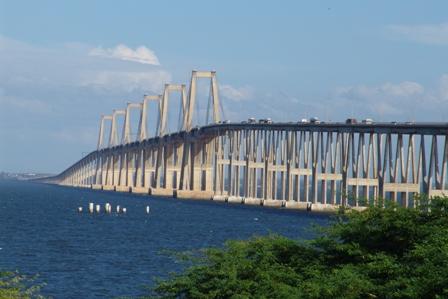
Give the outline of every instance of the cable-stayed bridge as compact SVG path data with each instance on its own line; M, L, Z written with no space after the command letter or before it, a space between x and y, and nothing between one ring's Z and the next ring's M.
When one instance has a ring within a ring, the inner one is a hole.
M369 120L359 123L351 119L344 123L312 121L273 123L268 119L257 122L253 119L236 123L221 120L222 108L220 103L216 73L208 71L193 71L188 91L184 84L166 84L162 95L145 95L141 103L128 103L125 109L119 110L101 118L97 149L86 156L55 177L48 178L47 182L70 186L192 199L212 199L218 201L321 211L333 210L340 206L360 206L362 202L372 202L380 198L396 201L405 206L413 206L416 193L431 196L448 195L447 165L448 161L448 123L379 123ZM211 113L210 123L193 128L197 103L197 81L200 77L210 81L210 94L206 120ZM173 133L167 132L170 97L173 92L180 94L178 131ZM155 102L158 117L155 128L148 128L148 108L150 102ZM139 114L137 133L134 139L131 130L131 110L137 110ZM118 128L118 117L124 117L123 126ZM149 137L148 130L155 131L155 136Z

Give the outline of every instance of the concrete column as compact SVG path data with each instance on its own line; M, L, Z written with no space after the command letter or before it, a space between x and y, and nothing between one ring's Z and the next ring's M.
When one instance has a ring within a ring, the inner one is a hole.
M202 183L202 171L201 162L202 164L201 158L203 145L203 141L201 140L197 140L196 142L192 144L193 146L191 151L193 156L192 157L191 162L192 160L193 177L192 178L193 182L192 186L192 190L197 191L201 191Z
M135 186L135 180L134 182L135 174L135 151L131 149L127 152L127 161L126 174L127 178L126 182L126 186L132 187Z
M209 138L206 142L205 149L206 151L204 155L205 159L204 163L205 177L205 190L210 192L213 191L213 160L215 156L214 152L214 140Z
M165 171L164 172L163 185L165 189L173 189L172 182L173 184L173 177L174 171L173 171L175 166L174 163L174 153L173 144L167 144L164 149L164 163L163 163Z

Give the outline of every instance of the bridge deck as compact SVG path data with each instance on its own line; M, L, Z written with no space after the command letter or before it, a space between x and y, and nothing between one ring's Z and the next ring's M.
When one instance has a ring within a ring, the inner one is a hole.
M364 198L370 203L380 197L386 197L408 206L414 204L412 199L416 194L439 195L447 194L448 123L420 123L398 124L385 123L363 124L325 123L316 124L308 123L226 123L215 124L141 141L94 151L52 180L63 184L103 186L102 189L168 196L200 198L221 198L225 201L232 201L278 207L295 206L286 202L341 205L359 205L359 199Z

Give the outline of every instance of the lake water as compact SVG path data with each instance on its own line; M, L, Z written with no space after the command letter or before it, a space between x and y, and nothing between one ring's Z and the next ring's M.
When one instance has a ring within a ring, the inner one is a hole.
M19 270L22 274L39 275L38 282L46 282L41 293L56 298L109 298L117 296L138 296L145 293L144 287L153 285L152 278L166 276L168 272L181 270L183 266L164 252L173 250L182 251L222 245L227 239L245 239L255 235L275 233L294 238L308 238L312 235L311 224L325 224L329 220L326 216L251 206L235 205L205 201L179 200L110 192L106 192L14 181L0 181L0 270ZM109 202L114 207L120 205L127 208L127 214L107 214L91 215L86 212L89 201L101 204L104 212L104 203ZM84 214L77 213L78 206L84 206ZM148 216L145 211L147 204L152 209Z

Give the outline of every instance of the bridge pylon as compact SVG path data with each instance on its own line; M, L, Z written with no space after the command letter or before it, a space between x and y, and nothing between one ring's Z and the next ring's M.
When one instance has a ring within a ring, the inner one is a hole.
M148 102L151 101L157 101L158 103L158 118L156 128L157 126L155 135L157 136L158 134L159 125L160 121L161 113L162 95L144 95L142 106L141 116L139 126L138 136L139 140L140 141L144 140L148 138L147 125L147 119L148 117L147 112Z
M197 78L210 78L210 84L212 100L213 110L213 120L215 124L221 120L220 111L220 105L219 98L218 85L215 71L199 71L193 70L191 77L189 94L188 105L188 111L186 121L184 124L185 130L191 130L194 113L194 108L196 103L197 85Z
M104 146L104 133L105 121L112 121L112 115L102 115L101 118L100 123L99 136L97 146L97 150L99 150L103 148Z
M109 147L111 147L119 145L118 139L119 139L118 135L117 124L117 116L121 115L125 115L125 110L113 110L112 118L112 122L110 134L109 139Z
M122 140L121 144L126 144L132 142L132 137L131 124L131 109L139 109L140 113L140 116L139 121L141 121L141 117L143 104L141 103L127 103L127 107L126 107L124 123L123 127ZM140 123L139 125L139 129L141 127Z
M185 130L185 120L187 116L187 102L186 89L185 84L165 84L162 100L161 110L161 114L159 126L159 136L162 136L166 134L167 124L168 119L168 114L169 96L171 92L177 91L181 93L181 110L182 116L178 125L180 130Z

